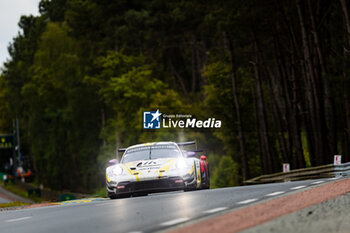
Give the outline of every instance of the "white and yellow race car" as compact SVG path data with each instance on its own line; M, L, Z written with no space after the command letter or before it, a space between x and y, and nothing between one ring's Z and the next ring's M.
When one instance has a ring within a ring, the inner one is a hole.
M108 196L113 199L120 197L126 197L140 195L144 195L155 192L179 190L193 190L203 188L209 188L209 172L205 156L201 156L201 160L195 157L196 151L186 151L181 149L182 147L195 144L195 142L186 142L182 143L168 142L158 142L154 143L148 143L135 145L124 149L118 149L124 153L119 164L115 159L110 161L111 166L106 168L106 181Z

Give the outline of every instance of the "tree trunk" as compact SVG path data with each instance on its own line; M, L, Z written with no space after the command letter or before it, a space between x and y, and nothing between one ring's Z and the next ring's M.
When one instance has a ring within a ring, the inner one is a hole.
M300 98L298 92L299 88L297 83L296 64L297 66L295 57L301 57L293 25L288 18L284 10L280 5L280 1L275 1L276 5L278 6L276 10L278 10L281 12L282 18L289 35L290 53L290 63L288 69L286 67L287 72L292 88L289 88L286 79L287 75L283 80L282 79L284 88L286 94L290 94L286 97L286 101L287 109L291 109L290 114L286 114L288 120L287 124L290 125L290 132L289 136L292 140L293 158L297 160L297 167L305 167L305 162L302 144L301 139L301 114L305 114L302 109L302 106L300 102ZM311 149L310 152L310 157L314 157L314 152L313 154ZM308 139L310 145L312 140ZM284 56L280 55L278 56L281 58ZM287 91L291 89L290 93ZM311 145L310 149L313 147ZM280 64L277 65L280 67ZM279 35L279 33L276 34Z
M294 146L295 156L297 157L299 168L302 168L306 166L305 161L304 155L301 138L301 127L300 118L299 114L301 107L299 103L298 93L297 92L298 88L295 71L295 65L294 50L295 49L291 48L292 53L291 54L291 70L292 92L292 102L291 106L292 112L291 116L292 128L292 133L294 137L293 142Z
M263 96L262 84L261 77L259 71L259 67L258 48L256 40L254 38L254 50L255 54L254 61L252 62L254 69L255 79L256 83L257 105L257 110L258 116L257 114L257 119L259 126L259 135L261 146L261 153L263 153L266 160L266 165L267 173L272 173L273 171L272 161L270 148L268 135L267 130L266 116L265 111L265 106Z
M329 83L327 77L327 69L325 63L323 54L321 49L319 37L314 15L313 11L313 7L310 0L308 0L309 15L310 17L312 33L314 38L314 42L316 49L321 70L320 79L320 85L321 87L320 92L324 91L321 96L323 97L323 103L320 104L321 119L323 123L326 126L325 135L323 135L323 140L328 143L329 146L324 146L324 152L326 156L330 154L335 154L337 150L337 146L336 131L334 127L334 107L332 106L331 95L329 88ZM331 158L331 156L328 157Z
M170 59L169 60L169 64L171 71L174 76L178 81L184 94L188 95L186 94L188 94L187 91L187 90L182 78L175 69Z
M262 174L267 174L269 173L268 170L266 154L262 152L265 150L263 149L260 137L260 132L259 119L259 115L256 91L253 86L251 91L253 95L253 104L255 111L256 121L255 119L256 125L256 138L258 138L260 155L259 154L260 161L260 165L262 172Z
M271 90L272 98L274 104L277 112L277 119L275 120L278 124L280 129L279 137L281 142L283 146L282 157L284 158L284 162L290 163L294 163L292 153L292 137L290 127L290 125L287 120L289 116L290 105L288 89L285 85L287 77L286 72L282 63L282 57L280 53L279 47L277 41L279 40L275 37L274 49L276 60L277 66L276 73L276 77L272 72L270 68L266 65L263 66L267 68L268 77L270 77L269 81L269 85ZM286 140L285 133L287 133L287 138ZM278 33L275 34L278 35Z
M350 87L349 72L346 70L348 65L350 61L350 19L349 12L346 0L340 0L344 16L345 25L346 31L346 39L347 43L344 44L344 60L343 69L344 91L344 100L345 104L344 107L346 119L345 124L343 147L344 155L346 159L346 161L350 161L350 94L349 96Z
M106 122L105 109L103 106L101 109L101 120L102 128L103 142L102 146L105 147L106 147L107 143L106 141L106 137L105 133L106 135L105 128Z
M290 146L285 138L285 132L288 131L283 123L285 120L285 112L283 112L283 109L281 101L281 96L278 90L275 90L281 88L280 84L275 81L275 77L269 67L263 62L262 63L262 67L265 67L266 71L268 75L268 80L269 92L273 103L272 105L274 114L274 119L277 126L276 132L275 134L278 141L279 142L280 152L282 154L283 162L291 163L292 159L291 154L289 150ZM281 74L278 72L279 79L282 79ZM261 60L263 60L262 57Z
M196 90L197 78L197 67L196 50L196 40L195 36L192 36L192 94L194 94Z
M350 19L349 12L347 6L346 0L340 0L341 3L344 16L344 18L346 29L347 36L346 37L348 44L349 47L350 45ZM346 50L349 54L350 50L349 48L348 48Z
M307 86L307 99L308 99L311 128L312 132L310 132L314 139L315 152L316 160L316 165L320 165L324 164L324 155L323 146L326 142L322 140L323 129L322 129L319 110L320 110L320 105L318 99L319 95L318 94L319 88L316 82L316 80L312 61L311 59L309 41L306 31L304 19L303 14L301 8L300 0L296 0L297 4L297 8L300 24L302 38L303 50L305 62L306 77L305 78Z
M237 84L236 69L234 61L233 48L231 40L228 38L226 33L224 31L223 36L226 49L229 53L230 68L231 78L232 92L234 99L235 110L237 122L238 134L239 141L241 154L242 158L243 172L243 176L245 180L249 179L250 175L247 155L246 148L245 135L244 135L242 123L241 116L240 104L238 96Z

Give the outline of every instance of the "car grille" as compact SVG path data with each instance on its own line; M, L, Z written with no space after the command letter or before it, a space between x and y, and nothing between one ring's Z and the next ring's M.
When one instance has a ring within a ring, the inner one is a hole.
M169 181L167 180L153 180L151 181L143 181L134 183L135 187L134 185L135 191L136 191L148 189L157 189L166 188L170 186Z

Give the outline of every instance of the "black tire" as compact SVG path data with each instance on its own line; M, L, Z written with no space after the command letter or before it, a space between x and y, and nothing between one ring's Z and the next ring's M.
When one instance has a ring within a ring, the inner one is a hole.
M210 187L210 179L209 168L210 167L206 166L204 172L201 171L201 189L209 189Z
M207 172L208 176L207 177L208 181L206 189L210 189L210 176L209 163L207 166Z
M203 189L206 187L207 177L205 175L205 171L203 172L201 172L201 183L200 188Z

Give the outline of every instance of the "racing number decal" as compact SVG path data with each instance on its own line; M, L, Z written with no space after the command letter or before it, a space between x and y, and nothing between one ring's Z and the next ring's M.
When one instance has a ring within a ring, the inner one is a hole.
M145 165L149 165L147 166L152 165L156 165L158 164L154 161L147 161L142 164L144 166Z

